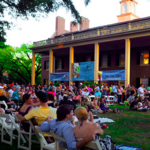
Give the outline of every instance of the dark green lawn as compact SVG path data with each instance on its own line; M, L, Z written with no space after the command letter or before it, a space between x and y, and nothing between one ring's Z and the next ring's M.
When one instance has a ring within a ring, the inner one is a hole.
M137 112L129 111L129 108L124 106L111 106L111 108L118 108L119 112L117 114L113 113L101 114L98 116L110 118L114 120L116 122L114 123L106 123L108 127L108 129L104 129L105 134L101 137L103 137L106 135L110 135L116 143L117 145L124 144L141 147L144 149L142 150L150 150L150 111L146 112ZM14 140L13 141L13 146L10 146L6 144L0 142L0 150L14 150L18 149L17 146L17 139L16 139ZM32 150L33 149L40 150L40 146L37 144L33 144Z
M105 134L103 135L110 135L116 143L117 145L124 144L141 147L144 149L142 150L150 150L150 111L146 112L129 111L129 107L121 106L111 106L111 108L118 108L119 112L116 114L112 113L99 115L102 117L107 117L112 119L116 122L114 123L106 123L109 128L104 130ZM121 111L122 110L124 111Z

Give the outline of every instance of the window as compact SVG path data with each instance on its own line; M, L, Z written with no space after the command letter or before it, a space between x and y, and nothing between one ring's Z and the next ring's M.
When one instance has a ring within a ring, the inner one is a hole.
M149 52L147 51L143 52L141 52L140 59L140 64L143 65L148 65L149 63Z
M120 61L119 66L125 66L125 54L120 54Z
M102 58L102 63L101 61L102 65L101 63L102 67L107 67L108 65L108 55L103 55Z
M123 13L127 13L127 3L124 3L123 6Z
M60 69L58 70L62 69L62 60L61 59L57 61L57 69Z
M147 88L149 83L149 78L142 78L142 83L144 84L145 88Z
M49 68L49 61L44 61L44 70L48 70Z
M132 13L136 14L135 13L135 5L136 4L132 3Z

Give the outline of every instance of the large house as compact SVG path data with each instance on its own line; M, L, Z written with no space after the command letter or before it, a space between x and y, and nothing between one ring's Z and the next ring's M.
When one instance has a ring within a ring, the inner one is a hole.
M118 18L118 23L93 28L89 28L89 21L86 17L82 17L82 24L78 26L74 26L70 23L70 31L65 31L65 19L61 17L56 17L56 29L54 33L51 38L38 42L34 42L34 47L32 48L33 54L32 79L32 84L35 84L35 53L41 54L42 58L42 73L41 84L47 84L54 81L58 79L53 80L52 76L59 73L62 74L69 73L69 78L65 80L59 80L57 81L64 82L68 82L69 85L73 81L75 81L77 85L82 80L72 80L73 76L72 69L72 63L90 62L94 62L93 71L93 81L102 83L105 82L109 84L116 82L119 84L127 86L129 84L133 85L138 87L142 82L146 87L150 82L150 17L144 18L139 18L136 14L136 8L137 2L134 0L123 0L120 2L121 6L121 15L117 16ZM124 79L117 80L115 79L98 81L98 71L104 71L104 73L111 70L115 71L124 70Z

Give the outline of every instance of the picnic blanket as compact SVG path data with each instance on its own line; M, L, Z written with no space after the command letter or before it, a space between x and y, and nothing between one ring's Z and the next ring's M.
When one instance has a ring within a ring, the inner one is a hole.
M114 120L107 118L101 118L99 117L98 119L94 119L93 123L94 122L95 123L99 121L102 123L107 123L105 122L110 123L116 122ZM75 122L78 122L78 120L76 116L75 117Z

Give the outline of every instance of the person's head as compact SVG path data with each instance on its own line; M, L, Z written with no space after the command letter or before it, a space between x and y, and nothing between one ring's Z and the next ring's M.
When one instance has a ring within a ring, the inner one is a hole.
M17 85L18 85L17 81L16 84Z
M17 87L17 89L19 92L21 88L19 87L21 86Z
M60 121L65 120L63 119L70 120L71 121L73 117L73 113L74 115L73 110L74 109L73 105L65 104L63 105L62 105L58 108L56 114L57 112L57 117L58 121Z
M54 88L52 88L51 91L54 92Z
M90 87L90 85L87 86Z
M3 113L4 115L5 111L3 108L2 108L0 108L0 113Z
M106 88L106 87L105 83L103 87Z
M75 86L75 83L73 83L73 86Z
M100 100L101 103L104 103L105 99L106 99L105 96L102 96Z
M80 87L81 86L84 84L80 83Z
M4 84L3 86L5 91L7 88L7 86Z
M54 101L54 95L52 94L48 94L48 100Z
M99 91L97 88L96 92L98 93Z
M11 90L12 89L14 92L16 88L16 87L17 86L12 86Z
M52 87L53 85L51 82L50 86Z
M140 84L140 87L144 88L144 84Z
M93 92L93 88L91 88L91 92Z
M72 97L70 96L68 96L68 100L72 101Z
M39 92L38 93L38 97L41 103L47 103L48 99L47 94L45 92L41 91Z
M29 87L29 91L32 91L32 87Z
M45 84L44 87L47 88L47 84Z
M128 86L129 87L131 87L129 83Z
M83 89L79 88L79 92L82 92L82 90Z
M91 105L86 105L85 107L87 111L87 112L91 111L92 108Z
M88 89L85 89L85 92L88 92Z
M25 93L23 96L23 102L28 104L32 104L33 100L32 95L29 93Z
M80 94L77 92L74 94L77 96Z
M87 108L81 107L79 107L75 109L75 114L79 121L82 122L87 120L88 118L88 113L86 109Z
M138 101L139 99L139 97L137 96L135 96L135 101Z

